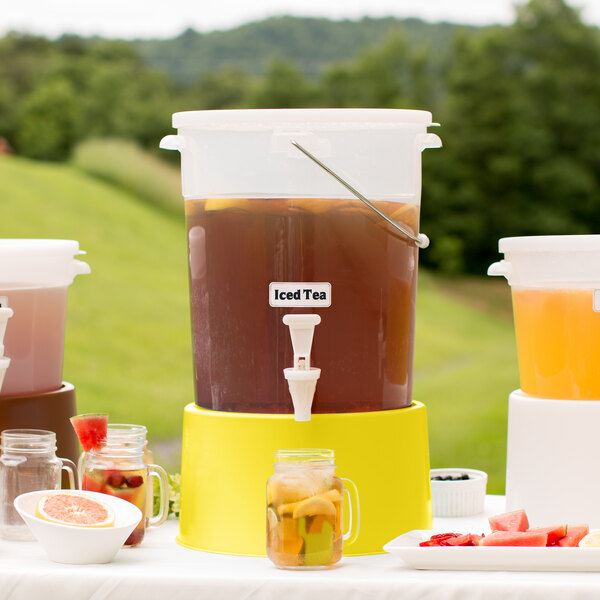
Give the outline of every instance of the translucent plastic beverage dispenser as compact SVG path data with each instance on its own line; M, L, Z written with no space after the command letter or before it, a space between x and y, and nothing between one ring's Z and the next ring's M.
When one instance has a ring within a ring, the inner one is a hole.
M58 390L62 383L62 373L67 301L67 292L76 275L90 273L88 264L74 258L81 253L78 241L50 239L0 239L0 307L9 307L13 313L4 337L4 352L11 360L2 389L2 396L30 395Z
M252 474L261 490L259 514L263 517L264 483L271 468L273 451L280 447L322 447L335 449L341 474L356 481L356 474L341 469L369 462L369 452L348 451L359 434L367 446L390 426L390 437L398 436L395 415L407 425L417 406L412 397L412 379L418 248L427 246L427 237L419 233L422 149L441 146L439 138L426 130L432 123L429 112L408 110L318 109L195 111L174 114L172 123L179 133L164 137L160 147L180 150L188 245L196 403L186 408L183 438L181 543L192 547L244 553L260 553L243 547L215 547L228 536L214 531L214 543L195 531L203 527L197 514L219 510L206 500L209 477L203 478L199 455L228 472ZM426 504L429 491L425 410L422 406L423 422L415 430L424 430L424 450L412 445L419 462L418 477L426 473L420 504ZM234 447L236 464L224 457ZM241 507L230 505L226 512L239 514ZM384 424L363 421L373 415ZM264 548L264 522L260 542Z
M63 358L68 290L77 275L91 273L88 264L76 258L81 252L77 241L57 239L0 239L0 430L31 428L49 430L56 433L59 454L76 461L78 454L77 439L68 419L76 413L75 390L73 384L63 381Z
M595 475L600 448L600 438L597 434L600 408L600 235L554 235L504 238L499 240L499 250L505 257L489 267L488 274L505 276L511 288L520 383L520 388L509 394L506 488L507 510L525 509L533 526L554 522L585 523L592 528L600 528L600 511L597 500L600 493L600 481Z

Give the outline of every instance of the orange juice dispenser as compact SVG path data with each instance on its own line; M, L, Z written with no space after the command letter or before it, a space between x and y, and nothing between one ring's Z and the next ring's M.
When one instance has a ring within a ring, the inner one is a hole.
M600 528L600 511L597 500L600 494L600 482L595 475L600 448L598 425L600 421L600 235L558 235L504 238L499 241L499 249L504 255L504 259L491 265L487 274L505 276L511 286L520 381L520 388L509 394L506 487L507 510L525 509L532 524L541 526L553 523L585 523Z
M265 555L265 484L271 473L275 450L283 448L332 448L340 475L355 482L360 496L360 531L355 542L343 550L347 554L381 553L384 542L407 530L432 526L426 408L411 397L418 248L427 245L426 235L418 234L422 149L441 146L439 138L426 130L432 124L430 112L407 110L293 109L176 112L172 123L179 133L162 138L161 148L180 150L189 254L189 270L196 401L184 408L179 543L194 549L246 555Z

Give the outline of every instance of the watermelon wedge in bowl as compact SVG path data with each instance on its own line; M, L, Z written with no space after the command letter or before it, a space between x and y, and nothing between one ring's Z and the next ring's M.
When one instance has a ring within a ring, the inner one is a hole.
M100 449L106 441L108 422L108 414L95 413L91 414L82 414L69 418L84 452Z

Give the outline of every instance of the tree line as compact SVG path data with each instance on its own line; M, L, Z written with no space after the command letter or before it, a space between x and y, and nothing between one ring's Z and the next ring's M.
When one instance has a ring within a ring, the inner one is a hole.
M253 74L231 67L205 74L189 84L176 83L167 72L150 66L129 42L64 36L57 40L13 33L0 40L0 137L5 138L17 154L44 160L66 160L77 142L90 137L125 137L153 150L170 127L170 114L179 110L241 108L340 107L415 108L429 110L443 126L438 130L445 148L424 153L422 228L432 240L431 248L421 253L422 263L441 271L482 273L497 256L497 239L504 236L523 235L595 233L600 223L600 29L583 23L578 12L561 0L532 0L516 9L512 25L458 30L445 53L434 52L430 46L411 43L401 27L391 29L383 39L359 52L353 59L332 63L314 77L307 76L293 60L274 58L262 74Z

